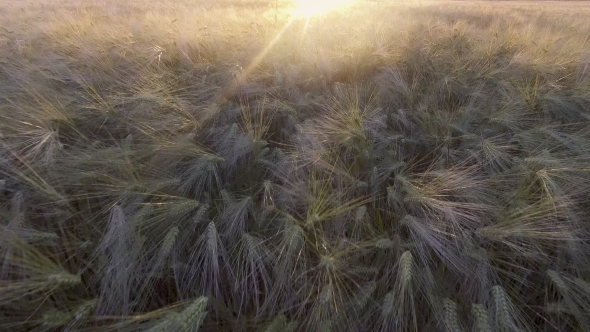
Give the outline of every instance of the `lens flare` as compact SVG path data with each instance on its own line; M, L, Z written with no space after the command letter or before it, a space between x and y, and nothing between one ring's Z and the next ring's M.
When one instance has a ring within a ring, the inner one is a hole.
M294 13L296 16L310 18L310 17L320 15L337 8L343 6L352 2L354 0L294 0L295 7Z

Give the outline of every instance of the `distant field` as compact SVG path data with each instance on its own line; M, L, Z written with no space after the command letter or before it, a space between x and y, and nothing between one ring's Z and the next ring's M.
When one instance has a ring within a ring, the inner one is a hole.
M290 1L224 0L138 1L1 0L0 9L0 331L587 331L590 321L590 1L352 1L318 15Z

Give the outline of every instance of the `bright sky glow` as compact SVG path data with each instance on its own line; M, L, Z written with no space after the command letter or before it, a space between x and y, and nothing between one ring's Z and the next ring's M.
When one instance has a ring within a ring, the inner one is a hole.
M300 17L304 17L309 18L313 16L320 15L329 11L345 5L352 2L354 0L293 0L296 7L294 14Z

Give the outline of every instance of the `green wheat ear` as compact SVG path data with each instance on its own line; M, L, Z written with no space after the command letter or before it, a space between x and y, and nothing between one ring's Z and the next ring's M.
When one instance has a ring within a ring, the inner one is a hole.
M164 239L161 246L159 255L162 257L167 257L170 253L174 244L175 244L177 238L179 234L179 229L176 225L169 230Z
M157 322L158 323L147 331L151 332L183 331L197 331L203 322L207 314L206 308L209 300L205 297L199 297L193 301L190 305L180 312L171 312Z
M548 270L546 273L551 282L556 288L558 293L562 299L560 303L564 304L563 308L567 310L567 312L573 315L580 325L584 325L590 323L590 322L586 313L590 310L589 304L590 296L587 291L587 284L578 278L573 278L566 274L562 274L554 270Z
M191 305L180 313L177 317L177 321L181 328L181 329L185 331L190 330L197 330L201 325L207 314L205 310L207 306L208 300L206 297L200 297L194 301Z
M42 319L42 324L46 326L55 328L67 325L73 318L72 313L55 310L53 310L43 314Z
M493 308L493 317L492 322L495 330L503 332L514 331L532 331L527 326L526 322L522 318L518 308L515 307L505 289L500 285L496 285L491 288Z
M395 242L392 240L388 238L384 238L386 239L380 239L375 242L374 246L379 249L391 249L395 247Z
M394 310L395 308L395 297L396 295L394 291L389 291L385 296L383 300L381 311L382 316L387 317L393 316L395 312Z
M578 278L575 278L574 281L575 284L586 293L587 296L590 296L590 283L587 282L582 279Z
M447 298L443 299L443 320L445 328L449 332L458 332L462 331L460 327L457 312L457 304L453 301Z
M360 287L359 288L356 294L352 300L353 306L359 310L364 309L367 304L372 297L377 287L377 283L374 281L370 281Z
M288 322L286 317L282 314L280 314L275 317L267 326L264 330L264 332L294 332L298 325L296 321L294 321Z
M412 279L413 271L414 267L413 266L413 256L408 250L401 255L400 260L400 274L403 287L405 289L409 286Z
M286 324L287 320L285 316L281 314L275 317L264 330L264 332L281 332Z
M477 332L492 332L487 311L483 305L479 304L472 304L472 314L475 320L475 328Z
M10 252L10 255L6 255L0 280L0 304L8 304L24 297L39 296L40 299L60 290L66 290L74 286L80 285L82 282L80 275L70 273L62 266L54 261L53 257L48 256L10 231L7 227L0 236L0 252L6 253Z
M552 282L557 288L560 293L564 296L567 296L568 290L567 286L565 282L561 277L557 271L553 270L547 270L546 274Z
M332 332L333 330L333 325L332 320L323 320L318 322L317 331L320 332Z

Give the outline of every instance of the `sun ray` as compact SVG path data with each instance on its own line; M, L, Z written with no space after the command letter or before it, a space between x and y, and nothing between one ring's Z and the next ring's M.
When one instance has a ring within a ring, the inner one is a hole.
M281 38L285 32L288 28L293 23L295 19L291 18L281 29L277 34L263 50L234 78L223 90L223 95L225 96L232 95L246 82L247 78L252 72L264 59Z

